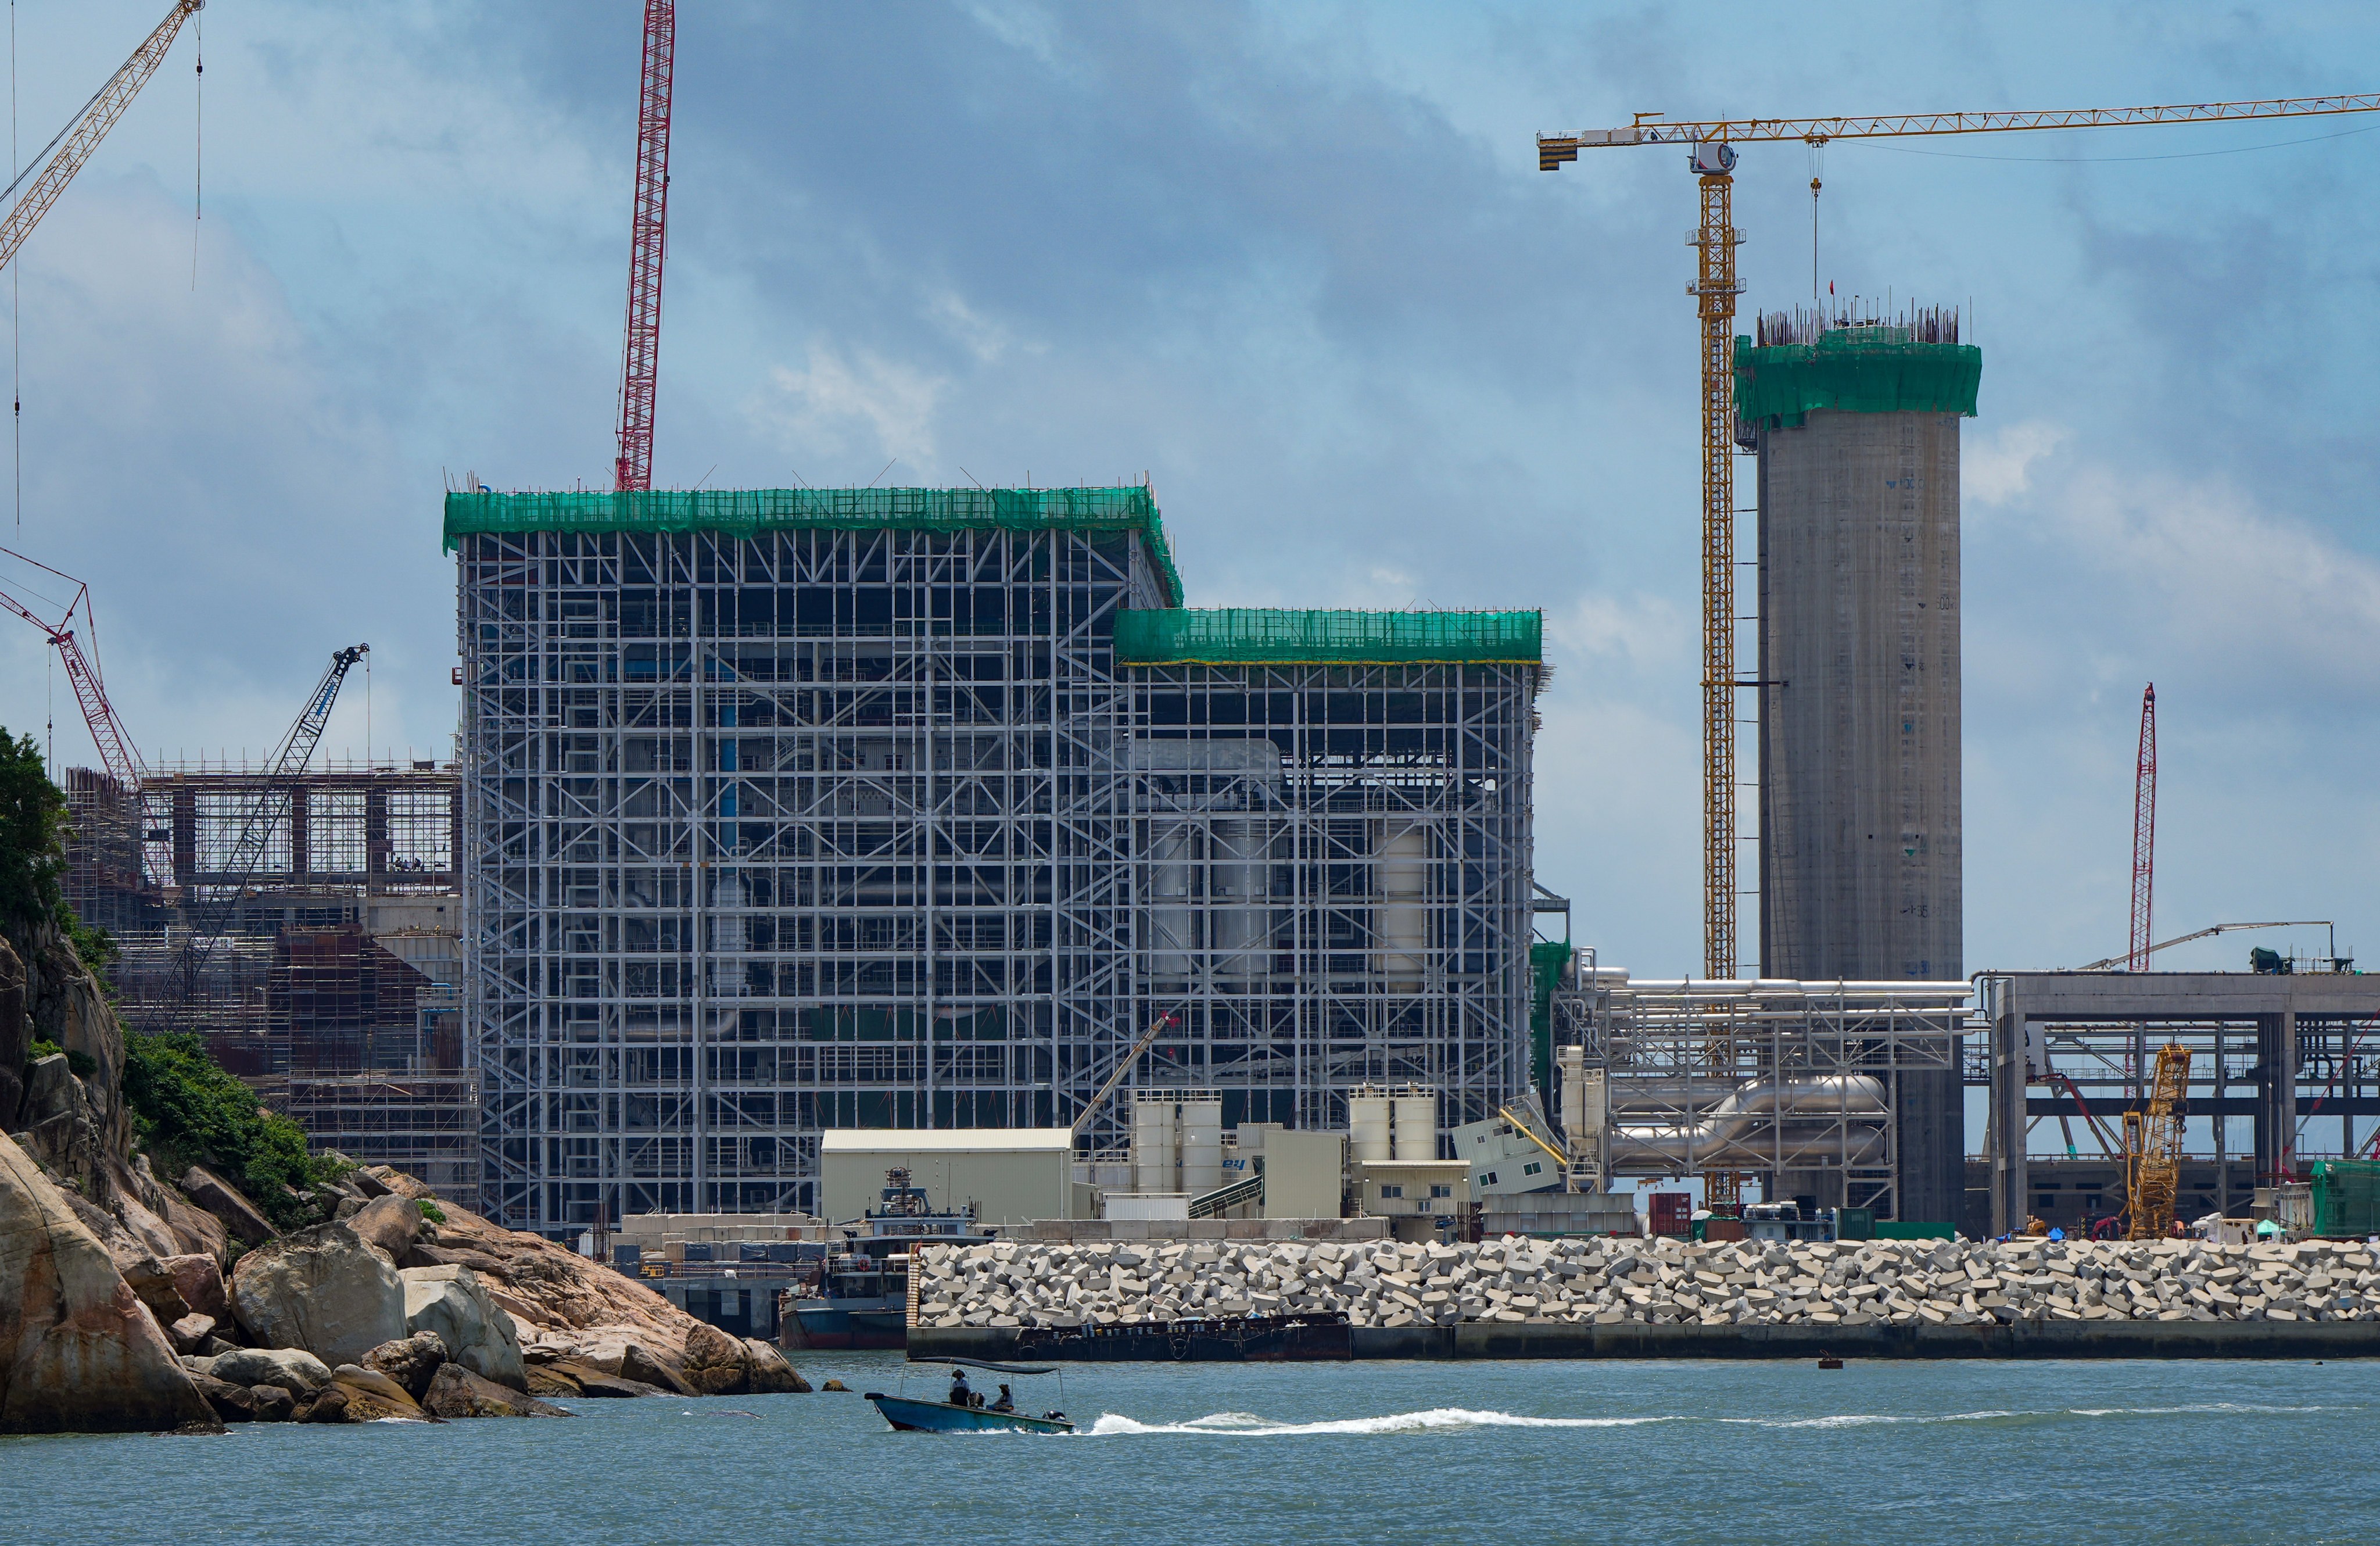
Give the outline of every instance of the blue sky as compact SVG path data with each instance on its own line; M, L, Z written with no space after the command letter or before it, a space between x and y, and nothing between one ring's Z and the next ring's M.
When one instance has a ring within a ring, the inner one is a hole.
M1694 382L1690 179L1671 150L1591 153L1555 177L1535 170L1533 133L1670 117L2107 105L2311 94L2380 85L2380 21L2350 6L1849 6L1719 11L1656 6L817 5L688 0L682 8L656 481L668 484L911 483L1155 480L1196 604L1543 606L1557 668L1537 761L1539 876L1577 901L1577 936L1645 976L1699 970ZM351 6L246 0L205 12L204 221L192 223L196 107L189 34L19 257L22 527L1 542L92 582L109 683L136 739L168 758L268 744L339 644L370 640L372 744L442 752L454 728L453 568L437 549L440 491L469 470L502 487L601 482L612 451L641 7L632 2ZM2078 964L2123 945L2139 689L2157 681L2164 738L2157 932L2249 919L2336 918L2342 946L2370 945L2380 562L2372 510L2378 116L1830 146L1822 161L1821 280L1966 307L1985 358L1981 416L1965 428L1967 967ZM15 9L18 143L43 143L155 22L160 0L22 1ZM1746 146L1737 182L1748 308L1809 293L1812 153L1800 144ZM33 629L0 633L0 724L38 727L56 695L60 761L89 761L88 740ZM362 753L365 705L352 687L325 745ZM2250 940L2172 952L2171 964L2236 967Z

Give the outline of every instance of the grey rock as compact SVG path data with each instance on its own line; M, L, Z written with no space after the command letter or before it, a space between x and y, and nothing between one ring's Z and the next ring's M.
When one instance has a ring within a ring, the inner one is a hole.
M269 1241L246 1254L236 1266L230 1287L235 1313L243 1331L261 1345L302 1347L333 1365L355 1361L374 1347L407 1335L405 1286L395 1267L346 1225L334 1223L316 1226Z
M402 1263L421 1232L423 1220L418 1206L410 1199L384 1191L382 1196L369 1201L349 1199L354 1205L343 1217L352 1230L395 1262Z
M483 1378L458 1364L449 1363L438 1369L421 1405L433 1417L449 1419L492 1417L566 1417L572 1414L526 1394Z
M401 1276L407 1333L433 1332L444 1342L451 1358L476 1374L516 1390L526 1390L526 1379L517 1330L512 1317L497 1307L480 1275L468 1267L443 1265L402 1270ZM411 1208L407 1199L392 1198L375 1202L374 1208L395 1202Z
M239 1189L204 1167L193 1166L179 1181L180 1189L196 1205L219 1219L230 1237L253 1247L274 1237L278 1233Z
M449 1360L448 1349L436 1332L424 1331L372 1349L361 1361L363 1366L386 1375L417 1401L421 1400L438 1369Z
M175 1321L168 1330L169 1335L177 1351L184 1354L194 1353L211 1340L216 1323L212 1317L193 1312Z
M213 1358L210 1372L217 1379L242 1385L273 1384L299 1396L311 1394L332 1382L333 1369L309 1352L298 1348L251 1348L235 1350Z

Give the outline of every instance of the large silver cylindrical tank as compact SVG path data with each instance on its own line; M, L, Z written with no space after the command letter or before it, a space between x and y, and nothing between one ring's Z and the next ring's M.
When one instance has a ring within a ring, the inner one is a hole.
M1386 1091L1371 1086L1359 1086L1348 1094L1352 1157L1358 1162L1386 1163L1393 1158L1391 1137L1391 1099Z
M1418 992L1422 987L1427 940L1427 886L1429 834L1422 825L1383 822L1376 849L1375 872L1378 901L1375 910L1376 968L1391 992Z
M1401 1088L1392 1097L1392 1158L1398 1161L1434 1161L1439 1158L1438 1092L1433 1087L1415 1085Z
M1266 974L1270 945L1271 914L1266 903L1271 869L1267 861L1269 833L1265 822L1240 818L1219 818L1212 822L1206 913L1210 944L1210 973L1217 980L1245 981Z
M1181 1161L1181 1190L1194 1197L1215 1189L1223 1184L1222 1107L1220 1098L1208 1092L1185 1092L1179 1110L1178 1124Z
M1135 1192L1139 1194L1180 1192L1176 1158L1176 1102L1172 1092L1136 1091L1132 1109L1131 1132Z
M1192 899L1192 829L1187 822L1151 822L1148 879L1149 938L1145 942L1153 980L1179 982L1190 978L1194 955L1197 948L1196 913Z

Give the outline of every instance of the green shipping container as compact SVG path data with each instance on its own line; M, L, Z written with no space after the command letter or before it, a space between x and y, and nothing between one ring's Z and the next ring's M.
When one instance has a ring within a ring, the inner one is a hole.
M1836 1239L1846 1241L1861 1241L1877 1238L1877 1227L1872 1209L1841 1208L1835 1211Z
M1949 1223L1876 1221L1874 1224L1874 1238L1883 1240L1949 1239L1956 1236L1955 1225Z
M2311 1189L2313 1211L2313 1234L2327 1237L2365 1236L2380 1233L2380 1162L2356 1161L2316 1161L2311 1167Z

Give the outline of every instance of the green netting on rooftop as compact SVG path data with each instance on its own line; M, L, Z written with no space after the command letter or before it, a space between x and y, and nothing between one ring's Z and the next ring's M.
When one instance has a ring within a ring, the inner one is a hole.
M1975 346L1909 341L1904 328L1846 328L1821 335L1818 343L1756 347L1748 336L1735 341L1734 370L1738 418L1796 428L1812 408L1874 413L1900 411L1942 412L1976 416L1982 355Z
M740 534L783 530L829 530L1136 531L1143 535L1173 604L1180 605L1184 592L1153 494L1145 487L1032 489L797 489L619 492L449 493L444 506L443 546L451 552L461 535L539 530L662 532L706 530Z
M1115 625L1116 659L1122 663L1536 663L1542 659L1542 624L1540 612L1385 612L1232 608L1120 611Z

